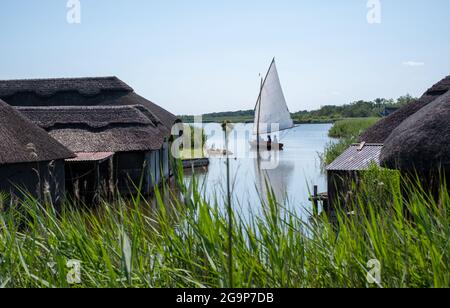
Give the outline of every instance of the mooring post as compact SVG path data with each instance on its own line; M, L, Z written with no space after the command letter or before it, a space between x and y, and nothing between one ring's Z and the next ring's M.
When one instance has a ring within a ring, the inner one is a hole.
M318 192L318 187L316 184L314 187L313 204L313 213L315 217L317 217L319 213L318 204L318 197L319 199Z

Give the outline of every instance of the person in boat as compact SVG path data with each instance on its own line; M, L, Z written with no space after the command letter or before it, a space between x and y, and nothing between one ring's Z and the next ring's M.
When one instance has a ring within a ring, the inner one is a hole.
M271 150L272 146L272 139L271 135L268 135L267 148L269 151Z

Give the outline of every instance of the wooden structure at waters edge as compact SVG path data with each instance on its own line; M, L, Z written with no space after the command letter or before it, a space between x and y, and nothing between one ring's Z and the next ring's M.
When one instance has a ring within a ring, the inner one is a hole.
M427 90L421 98L403 107L381 120L361 135L359 140L362 144L354 145L327 167L328 179L328 200L331 210L338 204L346 204L349 197L353 193L352 184L358 185L359 175L373 163L382 167L401 171L402 174L414 179L419 178L423 187L438 198L438 192L444 178L449 189L450 175L450 75Z
M447 186L450 191L450 90L423 108L403 122L400 126L396 128L386 142L381 154L381 162L383 166L393 169L397 169L413 178L418 177L421 181L421 185L426 189L431 191L436 198L438 198L443 179L447 179Z
M380 114L381 117L386 117L392 114L398 110L400 109L397 107L385 107L383 111Z
M369 169L373 165L380 166L380 154L384 144L370 144L363 143L353 145L349 148L331 164L326 168L327 172L328 186L328 211L333 210L338 205L347 205L353 192L353 186L354 184L358 185L362 172Z
M95 199L99 193L111 194L113 186L122 194L136 193L136 188L140 187L142 193L150 193L153 187L169 176L169 154L167 141L163 133L158 128L159 123L156 117L151 117L141 112L141 106L91 106L89 107L23 107L18 109L22 114L39 126L45 129L51 136L76 153L78 157L66 161L67 188L76 196L84 196L86 202Z
M115 106L138 105L143 107L141 111L155 117L160 121L162 125L158 127L162 132L165 137L170 137L172 126L181 120L168 111L152 102L139 95L128 85L117 77L91 77L87 78L63 78L41 79L0 80L0 98L10 105L18 107L59 106Z
M181 121L173 114L139 95L128 85L116 77L96 77L92 78L64 78L42 79L0 80L0 98L10 105L21 109L20 111L48 132L47 138L57 138L77 155L65 161L66 181L55 178L62 188L67 184L68 191L79 199L88 203L97 199L99 192L110 193L117 190L123 194L133 192L137 186L143 193L147 193L157 184L172 174L172 167L169 162L169 147L172 140L172 126Z
M360 140L368 142L382 142L384 146L381 155L381 166L386 168L400 170L402 174L414 178L419 177L422 181L423 188L429 189L435 196L442 180L445 176L448 185L450 174L450 160L449 155L450 145L450 115L449 111L450 105L450 76L447 76L427 90L419 99L403 107L388 117L383 119L374 126L361 135Z
M0 99L0 193L8 193L7 199L17 197L22 198L25 193L39 200L50 202L55 205L58 205L64 197L65 190L64 185L65 170L64 169L64 160L76 156L69 150L50 136L43 130L34 124ZM0 197L0 208L4 207L4 197Z
M210 162L209 158L195 158L193 159L186 159L182 161L183 167L184 169L188 169L204 167L208 167L210 163Z
M395 129L411 116L450 90L450 75L436 84L425 92L424 95L414 102L408 104L393 113L387 117L382 119L360 136L359 142L374 143L384 143L391 135Z

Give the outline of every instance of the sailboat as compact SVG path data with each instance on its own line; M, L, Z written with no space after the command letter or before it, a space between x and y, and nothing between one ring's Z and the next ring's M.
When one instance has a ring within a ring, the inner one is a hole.
M254 131L254 135L256 135L256 139L250 142L251 147L260 150L266 150L270 151L273 149L283 150L284 144L280 143L276 140L271 140L271 134L280 131L290 129L294 127L294 123L287 105L280 81L274 57L264 80L262 79L260 91L255 108ZM267 140L264 140L261 135L268 135Z

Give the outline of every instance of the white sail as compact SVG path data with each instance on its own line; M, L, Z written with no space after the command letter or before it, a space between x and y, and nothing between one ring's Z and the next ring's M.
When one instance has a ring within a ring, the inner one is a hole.
M255 110L254 135L258 134L258 128L259 130L259 134L268 134L273 133L279 130L283 130L293 128L294 124L284 96L280 81L275 62L274 59L270 67L265 80L263 83L260 95Z

